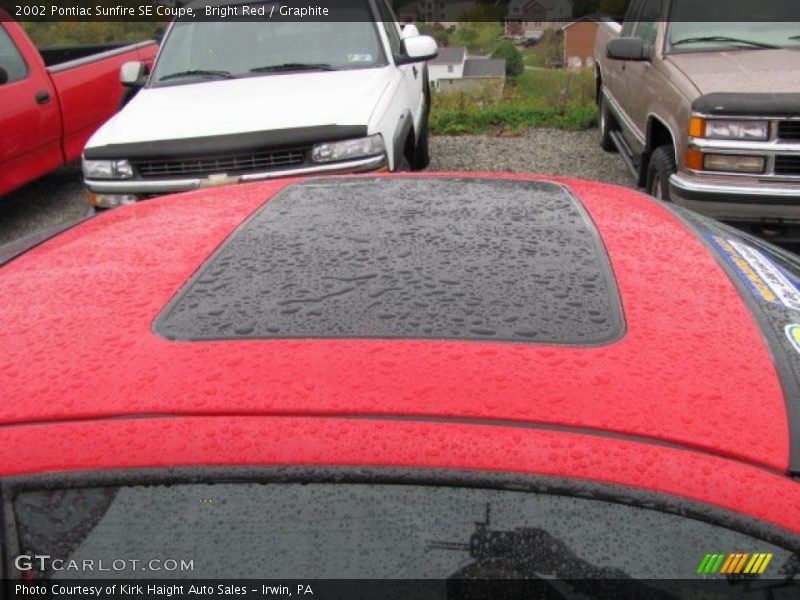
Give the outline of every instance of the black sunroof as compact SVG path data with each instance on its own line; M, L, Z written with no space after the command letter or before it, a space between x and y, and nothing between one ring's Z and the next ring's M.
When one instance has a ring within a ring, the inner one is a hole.
M382 338L449 339L591 345L611 342L623 333L623 319L615 282L600 237L582 206L565 187L551 182L408 177L311 180L288 186L237 229L163 311L154 324L156 332L172 340L311 338Z

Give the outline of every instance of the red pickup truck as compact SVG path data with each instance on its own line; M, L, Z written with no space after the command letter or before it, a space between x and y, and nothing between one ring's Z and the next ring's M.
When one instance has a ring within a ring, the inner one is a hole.
M0 145L0 196L68 162L79 158L87 139L119 108L124 89L119 79L119 69L126 61L140 61L151 65L157 51L157 44L151 41L132 44L89 45L38 50L22 28L0 9Z

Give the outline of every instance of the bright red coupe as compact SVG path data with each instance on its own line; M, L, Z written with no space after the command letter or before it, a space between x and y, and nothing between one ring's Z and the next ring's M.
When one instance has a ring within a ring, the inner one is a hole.
M800 264L797 258L710 220L622 188L583 181L499 175L429 174L297 180L203 190L123 207L83 223L11 259L0 271L0 478L7 577L93 577L103 563L114 577L230 577L455 579L477 576L581 580L730 579L775 588L800 572Z

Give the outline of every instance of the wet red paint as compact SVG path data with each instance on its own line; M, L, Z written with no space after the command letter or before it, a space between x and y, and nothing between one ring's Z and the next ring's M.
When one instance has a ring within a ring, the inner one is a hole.
M510 421L620 433L701 450L717 457L588 435L460 425L292 420L305 426L303 447L278 434L289 420L241 419L266 439L261 446L247 433L226 445L219 442L213 420L144 421L3 428L0 439L4 454L27 437L24 460L6 454L0 462L0 473L115 466L257 462L420 465L531 471L608 480L603 452L613 452L620 483L669 491L725 505L800 530L798 517L779 513L800 508L799 486L760 469L787 470L789 438L784 399L773 362L758 327L732 283L698 239L661 206L631 190L596 183L563 180L586 206L606 244L621 294L627 329L623 339L604 347L572 348L518 344L433 341L337 340L170 342L151 333L152 320L201 264L251 212L289 181L215 189L150 201L110 212L29 252L0 270L0 390L0 423L13 424L135 415L318 415L390 415ZM548 461L537 440L563 444L576 439L584 459ZM760 511L741 489L745 481L769 487L771 499ZM347 441L340 452L332 441L338 429ZM436 458L419 453L428 445L439 450ZM198 445L205 436L216 439L207 451ZM654 461L639 473L639 455ZM314 426L327 436L315 443Z
M737 462L695 452L592 435L506 427L372 420L256 417L193 417L123 420L12 427L3 431L0 461L6 474L88 469L239 465L329 465L441 468L527 473L584 479L661 492L746 514L800 533L800 493L797 483L783 476Z

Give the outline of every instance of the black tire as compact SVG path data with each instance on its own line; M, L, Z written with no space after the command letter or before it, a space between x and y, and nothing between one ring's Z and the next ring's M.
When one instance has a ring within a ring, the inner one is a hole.
M427 113L424 118L420 135L415 148L413 165L412 166L414 170L421 170L426 168L430 163L430 137L428 119Z
M599 107L598 126L600 138L600 147L607 152L617 152L617 147L611 136L611 132L619 129L619 126L608 108L606 98L601 93L600 98Z
M646 188L647 193L665 202L671 202L669 187L669 180L671 175L676 172L675 153L672 145L664 145L654 149L647 167Z
M411 171L411 165L408 158L404 152L399 159L393 172L407 172Z

